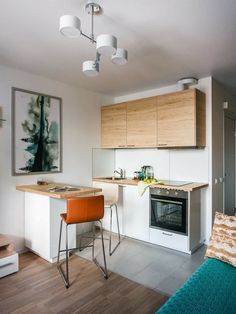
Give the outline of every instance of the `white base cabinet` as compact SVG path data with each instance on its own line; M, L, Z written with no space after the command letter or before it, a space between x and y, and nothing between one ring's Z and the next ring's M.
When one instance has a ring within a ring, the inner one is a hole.
M145 241L149 241L149 191L148 189L142 197L139 196L137 186L119 185L119 191L118 212L120 231L121 234L129 237ZM110 210L105 208L104 217L102 221L104 229L109 230L110 226ZM113 232L117 233L117 226L116 221L115 210L113 210L113 221L112 228Z
M173 249L187 253L189 253L188 246L188 236L178 234L167 231L162 230L153 228L150 228L150 242L159 245Z
M149 241L152 243L157 244L162 246L180 251L188 254L192 254L198 247L202 245L200 241L201 232L200 228L201 224L201 213L200 194L200 190L196 190L188 193L187 208L187 233L186 235L164 230L158 228L154 228L150 227L150 236Z
M150 199L149 192L149 188L142 197L139 196L137 186L123 186L123 216L124 234L129 237L145 241L149 241L149 197Z
M66 211L66 200L60 199L51 198L47 196L31 193L25 192L25 246L46 260L52 263L56 261L58 248L60 225L60 214ZM69 247L72 248L76 246L76 225L70 225L68 228ZM63 224L61 249L65 249L65 224Z
M188 192L187 211L187 235L185 235L150 227L150 193L149 188L142 197L139 196L137 186L127 185L119 185L119 194L118 211L120 226L120 233L126 236L176 250L189 254L193 253L201 244L200 241L200 231L201 219L200 215L201 211L200 198L200 190L196 190L192 192ZM104 214L103 223L103 228L109 231L110 225L110 210L106 209ZM115 211L113 211L113 232L117 233Z

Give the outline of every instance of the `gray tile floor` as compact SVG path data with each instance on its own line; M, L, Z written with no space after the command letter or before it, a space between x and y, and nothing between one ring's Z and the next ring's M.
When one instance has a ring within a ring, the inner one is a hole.
M121 243L111 257L108 253L108 241L105 241L105 245L108 270L112 271L152 289L159 291L167 295L172 295L187 279L199 266L204 260L204 255L206 250L206 246L200 247L194 254L190 256L186 254L144 242L124 237L123 236ZM102 265L103 258L102 260L101 240L97 239L95 242L95 257L96 255L98 260ZM82 257L91 260L91 248L87 248L77 254ZM108 234L105 233L105 237L108 238ZM116 237L114 237L114 244L116 240Z

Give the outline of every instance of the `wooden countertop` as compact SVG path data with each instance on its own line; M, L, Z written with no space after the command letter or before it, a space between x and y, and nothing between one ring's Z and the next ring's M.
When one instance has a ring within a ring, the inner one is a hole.
M150 186L153 188L159 188L171 190L176 190L180 191L191 192L195 190L201 189L208 186L208 183L202 183L192 182L192 183L181 186L164 185L160 184L155 184L155 183Z
M116 180L104 178L93 178L92 180L95 182L112 183L120 185L134 185L136 186L138 184L139 180L136 180L129 178Z
M70 185L59 183L49 183L51 184L41 185L32 185L16 186L16 190L25 192L34 193L47 196L54 198L62 199L86 195L102 191L102 189L98 188L79 186ZM70 187L77 188L77 190L69 191L59 191L61 192L49 191L49 189L50 189L57 186L58 187L63 187L65 186Z
M192 182L191 183L184 185L180 186L176 186L164 184L151 183L150 187L154 188L158 188L172 190L177 190L182 191L191 192L198 189L201 189L208 186L208 183L204 183ZM93 181L98 182L111 183L121 185L134 185L134 186L138 184L139 180L135 180L131 178L129 179L130 178L119 180L115 180L103 178L93 178ZM164 179L163 182L165 181Z

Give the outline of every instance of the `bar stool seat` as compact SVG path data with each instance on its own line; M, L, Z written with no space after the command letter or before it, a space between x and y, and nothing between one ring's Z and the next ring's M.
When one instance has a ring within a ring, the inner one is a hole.
M105 208L109 208L111 206L117 205L115 204L117 203L112 200L105 200L104 202L104 206Z
M109 255L111 256L120 244L121 239L120 234L119 220L118 213L117 205L119 198L119 188L117 184L95 182L94 182L93 181L93 186L98 187L102 189L102 193L104 196L104 207L110 209L110 220L109 241ZM113 214L113 208L115 208L116 216L116 220L118 235L118 241L112 250L112 234L113 228L112 230Z
M94 252L95 230L93 225L93 240L92 245L88 245L85 247L92 247L92 259L95 264L100 268L106 280L108 278L108 274L107 270L105 252L104 244L103 231L101 219L103 218L104 214L104 195L99 195L97 196L83 197L77 198L73 198L67 199L67 213L60 214L61 219L59 239L58 252L57 263L57 267L63 279L66 288L69 288L70 285L69 280L69 251L74 250L80 249L83 247L68 248L68 226L72 224L76 224L88 222L93 222L97 221L100 222L100 228L102 244L103 255L104 263L104 268L99 264L94 256ZM64 221L66 228L66 249L61 250L61 245L62 225ZM61 266L60 259L60 253L66 253L66 272L64 272Z

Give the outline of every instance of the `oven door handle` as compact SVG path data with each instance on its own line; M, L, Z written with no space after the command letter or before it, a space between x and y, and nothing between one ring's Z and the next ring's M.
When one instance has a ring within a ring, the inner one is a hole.
M162 232L163 235L172 236L173 236L173 234L164 232Z
M176 204L179 205L183 205L183 202L174 201L162 199L155 198L151 198L151 201L161 202L166 203Z

